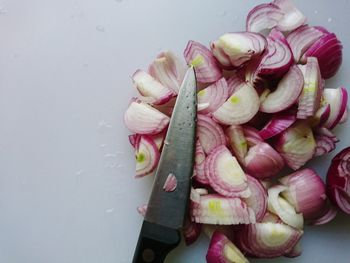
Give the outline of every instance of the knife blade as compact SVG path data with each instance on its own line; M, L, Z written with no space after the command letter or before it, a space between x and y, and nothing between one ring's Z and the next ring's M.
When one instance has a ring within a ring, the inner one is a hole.
M168 129L159 163L156 172L151 195L149 201L146 214L141 229L137 245L134 254L133 263L142 263L146 262L157 263L163 262L167 254L179 244L181 238L180 237L179 229L183 226L185 219L190 189L190 179L193 173L196 132L196 120L197 104L196 81L194 67L189 67L186 73L179 92ZM172 192L166 192L163 188L166 180L169 174L175 175L177 182L177 188Z

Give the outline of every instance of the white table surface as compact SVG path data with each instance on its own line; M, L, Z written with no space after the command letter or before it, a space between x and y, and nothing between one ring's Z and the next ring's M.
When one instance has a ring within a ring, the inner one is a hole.
M130 98L135 94L129 76L138 68L145 69L160 50L170 48L180 56L189 38L206 44L226 31L243 30L245 17L249 9L262 1L215 0L162 0L26 0L0 0L0 11L0 263L127 263L131 260L142 219L135 210L138 205L147 202L152 178L133 179L134 165L133 152L127 140L128 131L124 128L122 118ZM302 241L303 255L297 259L255 260L251 262L342 263L350 262L350 218L340 214L333 223L320 227L307 227ZM350 33L350 1L307 1L297 0L297 4L308 17L311 24L322 25L337 33L344 45L344 60L342 68L335 78L327 82L327 87L350 86ZM187 248L182 245L168 257L167 263L204 263L208 240L203 237L197 243ZM341 140L338 150L350 144L350 136L346 134L349 128L347 123L335 131ZM323 176L329 164L332 153L311 163Z

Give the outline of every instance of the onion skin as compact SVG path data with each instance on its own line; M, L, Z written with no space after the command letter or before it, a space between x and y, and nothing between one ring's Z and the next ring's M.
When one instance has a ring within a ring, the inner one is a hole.
M345 213L350 215L350 170L350 147L347 147L340 152L333 158L327 174L327 190L328 196L332 202L334 204L341 210Z

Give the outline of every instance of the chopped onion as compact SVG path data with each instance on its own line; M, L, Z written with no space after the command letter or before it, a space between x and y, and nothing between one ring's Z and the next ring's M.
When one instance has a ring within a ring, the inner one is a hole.
M225 146L220 146L215 148L207 158L205 162L205 174L209 181L211 187L217 192L224 196L233 197L249 197L251 193L248 187L247 179L242 169L236 159Z
M209 185L209 181L205 173L205 159L206 157L203 148L200 143L198 139L196 144L195 159L195 174L194 179L200 183L205 185Z
M186 66L170 51L160 53L157 58L153 61L148 70L151 76L152 76L162 84L169 89L174 91L177 94L179 90L186 71Z
M201 196L193 190L191 193L191 205L190 209L191 217L192 221L199 223L210 224L228 225L241 224L246 224L255 223L255 216L254 211L250 208L239 198L235 198L223 197L219 195L211 194Z
M315 156L320 156L324 154L328 153L334 150L336 146L336 143L340 141L336 137L331 131L324 127L317 129L315 136L316 143L316 147L314 155Z
M163 189L166 192L172 192L176 190L177 184L177 179L175 175L171 173L170 173L167 178L164 184Z
M313 225L322 225L328 223L333 220L336 216L337 214L337 210L330 204L328 200L327 201L326 205L323 209L323 210L318 218L311 221L310 224Z
M243 126L243 129L244 135L247 141L249 147L251 147L259 143L264 141L260 135L258 130L252 127L248 126Z
M145 217L147 210L147 204L143 204L143 205L137 207L137 212L144 217Z
M333 158L327 174L327 189L328 195L331 201L336 205L345 213L350 214L350 153L350 147L347 147L340 152Z
M248 186L251 191L251 195L247 198L244 199L244 202L254 211L257 223L258 222L260 222L263 218L266 212L267 208L267 193L264 187L259 180L258 180L251 176L247 175L246 174L247 178Z
M296 64L300 60L302 56L314 43L316 41L324 35L324 32L321 31L320 28L307 25L304 25L292 31L287 37L287 40L291 48Z
M184 56L188 64L194 66L196 74L196 81L203 83L209 83L214 82L218 80L222 77L222 71L219 66L215 58L209 49L203 45L197 42L193 41L189 41L184 52Z
M164 131L158 134L152 135L149 136L154 140L154 141L157 146L158 150L161 150L163 145L164 139L165 141L166 132Z
M208 251L206 257L207 263L249 263L249 262L236 246L224 235L218 231L215 231L212 236Z
M141 70L137 70L132 76L132 78L134 85L140 94L139 99L145 102L152 104L163 104L169 101L174 95L173 91L165 87L159 82L152 77L152 76L145 72Z
M302 229L304 220L303 219L303 215L300 213L296 213L296 212L293 206L287 201L284 198L280 197L280 193L289 189L285 186L277 185L272 187L268 190L268 210L273 213L274 213L279 216L280 219L285 223L293 227L300 229Z
M168 125L169 121L169 117L147 104L137 100L138 101L132 101L129 106L125 113L124 118L125 124L129 130L135 133L144 134L156 134L162 131Z
M227 128L225 132L228 139L229 144L234 154L240 163L243 164L244 162L244 158L246 155L248 150L248 146L247 141L244 135L244 131L242 127L238 125L232 125L228 128Z
M272 258L282 256L290 252L293 248L299 241L303 233L303 231L289 226L281 223L265 222L267 223L259 223L247 225L242 228L242 230L237 233L236 241L237 239L237 244L242 251L247 253L250 255L261 258Z
M217 40L211 43L211 49L214 55L221 65L225 68L234 68L242 66L245 63L255 57L263 53L266 47L267 43L265 38L261 35L256 33L250 32L239 32L235 33L227 33L223 35Z
M245 157L244 166L246 171L253 176L260 179L267 178L275 175L284 167L284 163L283 159L278 152L275 151L268 143L261 142L249 148L247 155Z
M152 138L146 135L141 135L137 145L135 145L135 149L136 169L136 177L141 177L150 174L156 167L158 163L160 156L160 154L156 144Z
M211 239L214 233L218 231L219 232L225 235L228 239L233 241L234 239L235 227L240 227L240 225L220 225L204 224L203 227L203 233L210 239Z
M260 111L268 113L274 113L282 111L288 108L293 105L298 98L303 88L304 81L302 73L297 66L292 66L288 72L281 80L278 85L276 90L267 95L266 99L261 103L260 107Z
M280 223L282 224L283 222L276 214L272 213L267 210L260 223L269 223L267 222L274 223Z
M222 145L226 145L226 139L223 131L221 127L211 118L207 116L202 114L198 114L197 117L197 135L205 153L208 154L215 148L218 146Z
M309 169L303 169L284 177L278 180L284 185L288 188L282 192L283 197L291 204L293 205L297 213L302 213L305 219L308 220L318 218L326 204L326 199L325 186L322 180L313 170Z
M223 124L230 125L237 125L248 122L251 118L252 119L259 109L259 98L257 93L255 89L250 85L245 83L240 85L240 86L223 105L216 110L213 114L214 119Z
M347 121L348 117L348 108L347 106L342 117L339 122L339 124L345 123Z
M229 95L228 91L228 86L226 80L222 78L218 80L218 81L204 89L198 92L197 100L198 104L198 112L203 114L207 114L216 111L227 99Z
M278 22L283 18L284 14L284 12L276 5L272 3L265 3L257 6L252 9L249 13L247 17L246 24L246 29L247 31L256 32L260 32L266 29L270 29L278 25Z
M273 3L274 4L279 7L282 12L284 13L283 17L279 20L277 25L276 28L281 31L290 31L295 29L299 27L305 23L306 22L306 18L302 12L294 6L294 4L289 0L274 0Z
M328 119L330 115L331 111L330 104L326 103L326 104L320 107L317 111L314 116L310 118L310 123L313 127L316 126L323 126L324 124Z
M241 85L245 82L242 76L239 76L241 75L237 73L233 75L227 80L228 96L231 96L240 86Z
M287 129L278 136L277 142L275 148L281 155L289 167L295 170L299 169L302 166L309 160L313 157L316 146L312 131L307 122L299 121Z
M185 242L187 246L191 245L192 244L197 240L200 235L202 227L202 224L194 223L196 222L191 222L190 220L186 220L186 222L182 230Z
M300 256L302 253L301 245L299 241L293 248L292 250L285 254L283 255L286 257L290 258L294 258Z
M292 53L288 44L284 36L280 31L273 29L267 38L268 47L267 45L267 51L264 56L263 56L259 65L254 73L255 76L251 79L256 79L262 77L275 78L279 78L283 76L289 69L293 63L293 58Z
M348 97L347 90L343 87L339 87L341 88L334 89L330 89L328 88L324 89L323 97L324 97L325 102L329 104L330 106L330 115L323 125L327 128L332 129L339 123L343 116L347 106Z
M321 77L318 63L317 58L313 57L308 57L307 60L306 65L299 65L304 77L304 83L303 88L298 101L298 106L297 119L305 119L311 116L313 116L318 109L320 105L321 98L322 92L322 81Z
M267 124L259 131L259 135L265 140L273 137L279 134L288 128L296 121L296 115L290 112L280 112L282 113L275 114Z
M302 57L301 62L305 62L307 57L316 57L318 60L322 77L322 78L327 79L335 75L339 69L342 62L342 45L340 41L339 41L334 33L330 33L322 36L321 38L314 42L312 46L306 51Z

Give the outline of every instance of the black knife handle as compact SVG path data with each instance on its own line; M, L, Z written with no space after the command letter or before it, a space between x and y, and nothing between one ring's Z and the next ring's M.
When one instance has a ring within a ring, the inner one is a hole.
M141 230L135 252L134 254L133 263L163 263L168 253L178 245L181 239L179 230L177 230L159 225L145 221L144 220Z

